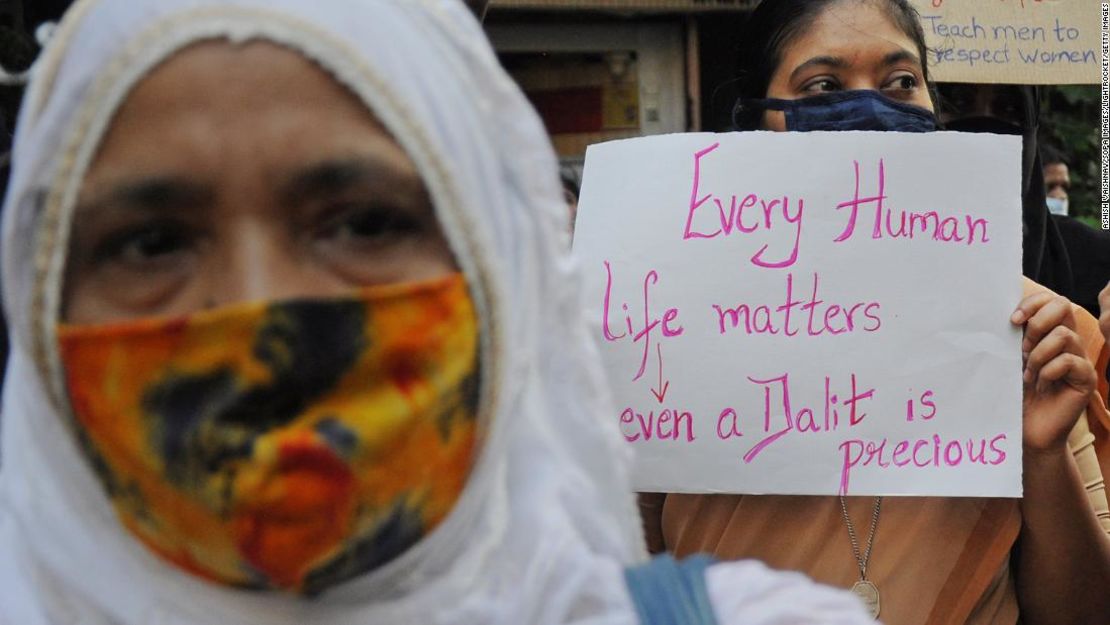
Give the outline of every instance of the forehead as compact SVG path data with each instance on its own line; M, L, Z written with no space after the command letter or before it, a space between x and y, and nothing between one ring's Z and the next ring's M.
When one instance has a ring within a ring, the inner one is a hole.
M414 167L399 146L363 102L318 65L286 47L259 41L239 45L216 40L195 44L175 53L141 80L122 102L103 140L85 182L86 188L121 177L163 173L165 169L187 168L191 173L223 179L245 161L267 164L280 168L308 160L344 156L359 156L372 152L395 163L402 173L416 175Z
M860 62L902 50L917 54L916 46L912 38L899 27L885 9L887 3L870 0L840 0L829 5L813 18L811 22L786 44L782 52L782 69L791 70L792 66L805 61L814 56L825 55L840 57L849 62Z
M120 113L141 107L153 112L162 106L178 110L189 107L201 108L212 114L240 112L259 102L295 105L299 108L324 111L349 109L362 111L367 119L373 118L358 99L316 64L290 49L264 41L236 45L219 39L194 44L172 55L140 81L121 105Z

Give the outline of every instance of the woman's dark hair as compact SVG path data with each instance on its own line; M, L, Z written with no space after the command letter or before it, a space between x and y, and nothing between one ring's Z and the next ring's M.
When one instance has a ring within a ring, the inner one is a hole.
M748 19L740 45L737 76L741 100L765 98L772 76L782 60L782 51L825 10L833 4L850 0L763 0ZM896 26L915 42L921 62L925 84L929 84L925 38L918 13L908 0L852 0L885 5L889 16ZM734 114L734 121L740 130L750 130L760 128L763 110L744 110L738 107Z
M1058 164L1069 165L1068 159L1065 156L1063 150L1041 139L1040 146L1039 146L1042 165L1046 166L1054 164Z

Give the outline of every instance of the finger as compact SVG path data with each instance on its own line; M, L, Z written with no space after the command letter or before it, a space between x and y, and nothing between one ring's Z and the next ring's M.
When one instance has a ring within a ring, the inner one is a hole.
M1037 377L1038 372L1049 362L1062 354L1071 354L1083 357L1082 346L1076 333L1063 325L1056 327L1046 336L1034 346L1027 357L1025 370L1023 374L1023 381L1028 384L1033 382Z
M1041 291L1025 297L1019 303L1011 317L1011 322L1015 325L1020 325L1030 318L1044 305L1054 298L1055 294L1045 291Z
M1096 376L1093 367L1086 358L1070 353L1063 353L1045 364L1040 370L1037 385L1039 389L1043 390L1042 386L1060 382L1064 382L1078 390L1086 392L1092 391L1095 386Z
M1061 296L1053 296L1049 301L1045 303L1027 320L1025 328L1025 337L1022 348L1022 352L1030 352L1038 342L1057 326L1064 326L1072 329L1076 328L1072 304L1068 299Z

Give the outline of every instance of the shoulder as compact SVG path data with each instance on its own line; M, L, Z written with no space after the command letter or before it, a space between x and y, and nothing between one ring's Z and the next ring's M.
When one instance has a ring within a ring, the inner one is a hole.
M799 573L774 571L755 560L714 564L706 570L706 584L720 625L776 623L839 625L871 625L875 622L865 611L860 601L849 592L818 584Z
M1110 256L1110 252L1103 246L1110 242L1110 232L1095 229L1072 217L1054 214L1050 217L1055 223L1069 247L1069 253L1075 244L1082 246L1086 244L1093 244L1097 246L1083 251L1092 254L1100 254L1104 257Z

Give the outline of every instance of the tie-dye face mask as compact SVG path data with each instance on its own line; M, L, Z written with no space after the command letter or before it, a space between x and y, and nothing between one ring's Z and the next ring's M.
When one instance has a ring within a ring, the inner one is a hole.
M147 320L102 326L61 326L60 342L73 408L86 449L125 527L156 553L189 572L220 583L253 588L278 588L312 595L383 564L418 542L449 513L464 488L475 455L478 382L477 319L462 275L431 282L370 288L348 298L237 305L172 320Z

